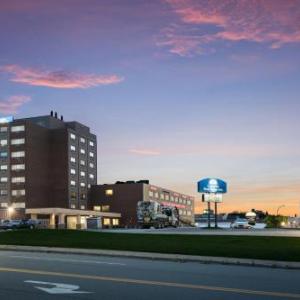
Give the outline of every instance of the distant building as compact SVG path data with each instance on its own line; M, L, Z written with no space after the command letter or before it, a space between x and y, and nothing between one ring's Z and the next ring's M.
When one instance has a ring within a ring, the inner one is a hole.
M136 210L138 201L147 201L151 200L159 202L167 206L173 206L178 208L181 221L188 224L194 223L194 197L176 192L160 187L152 185L147 180L134 182L135 181L117 182L114 184L107 184L92 186L91 191L91 209L103 212L116 211L121 213L121 226L135 227L137 224L137 214Z

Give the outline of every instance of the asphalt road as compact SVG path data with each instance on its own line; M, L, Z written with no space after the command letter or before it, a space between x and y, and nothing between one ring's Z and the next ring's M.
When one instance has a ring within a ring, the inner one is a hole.
M231 299L240 300L253 299L257 300L266 299L300 299L300 271L292 270L235 266L226 266L209 264L187 263L120 258L101 257L77 255L48 254L6 251L0 251L0 299L11 300L20 299L24 300L45 299L136 299L140 300L147 299L191 299L204 300L209 299L214 300Z
M203 235L235 235L258 236L271 236L296 237L300 237L300 229L216 229L210 230L201 228L185 227L173 228L169 228L159 229L150 228L152 229L104 229L101 231L106 232L131 233L135 233L136 234L141 233L146 234L144 233L155 234L180 234Z

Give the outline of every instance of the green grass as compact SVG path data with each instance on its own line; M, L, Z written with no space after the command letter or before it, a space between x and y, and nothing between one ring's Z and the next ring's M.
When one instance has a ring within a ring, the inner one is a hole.
M274 260L293 261L300 261L300 238L286 237L239 236L231 236L213 235L209 236L189 235L181 235L137 234L92 232L65 230L19 230L0 233L0 245L18 245L39 246L80 248L91 249L103 249L120 250L167 253L194 255L231 257Z

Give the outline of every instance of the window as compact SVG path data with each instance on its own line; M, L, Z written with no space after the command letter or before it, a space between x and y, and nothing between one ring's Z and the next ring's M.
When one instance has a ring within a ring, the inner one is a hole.
M105 195L108 196L112 196L113 194L113 190L111 189L109 189L105 191Z
M157 198L159 198L159 193L157 192L155 192L155 198L159 199Z
M110 219L108 218L104 218L103 221L103 225L108 226L110 226Z
M1 165L0 168L1 171L4 171L8 169L8 166L6 165Z
M70 183L71 186L76 186L76 182L73 180L71 180Z
M76 147L73 145L71 145L70 148L71 151L76 151Z
M175 197L175 202L178 203L178 197Z
M149 197L153 197L154 195L153 191L149 191Z
M170 200L171 198L171 202L174 202L174 196L171 196Z
M76 192L71 192L70 195L71 199L76 199L77 197Z
M25 131L25 126L24 125L21 125L17 126L12 126L11 128L11 132L18 132Z
M76 140L76 135L72 133L70 133L70 137L72 140Z
M168 194L165 194L165 200L169 201L170 198Z
M12 190L12 196L18 197L21 196L25 196L25 189L20 189L22 190Z
M101 206L94 206L93 210L96 211L101 211Z
M161 200L164 200L164 194L161 194L160 197Z
M94 168L94 164L93 163L89 163L89 167L92 168Z
M191 200L188 200L187 203L187 205L191 205Z
M25 208L26 206L24 202L16 202L18 203L13 203L13 207L16 208Z
M0 196L7 196L8 195L8 191L6 189L2 189L1 191L0 189Z
M0 132L7 132L8 131L8 127L0 127Z
M25 157L25 152L23 151L19 151L15 152L12 152L11 155L12 158L16 158Z
M70 161L74 163L76 163L76 161L75 157L70 157Z
M12 183L24 183L25 181L25 177L12 177L11 180Z
M115 226L119 226L119 219L112 219L112 225Z
M94 142L93 141L89 141L89 144L92 148L94 146Z
M86 194L85 193L81 193L80 198L81 200L85 200L86 198Z
M6 158L8 156L8 152L4 151L1 151L0 154L1 159L2 158Z
M8 203L4 203L4 202L0 204L0 207L3 208L7 208L8 207Z
M84 149L80 149L80 153L83 154L85 154L86 153Z
M86 209L85 208L85 205L81 205L80 208L82 210Z
M14 171L18 171L25 170L25 164L14 164L16 165L11 165L11 170Z
M7 139L1 139L0 142L0 146L6 146L8 144Z
M102 212L108 212L110 210L110 206L109 205L106 205L102 206L102 210L101 208Z
M83 178L85 175L86 175L84 171L81 171L80 174Z
M95 176L93 174L89 174L89 178L92 179L94 179Z
M90 157L94 157L94 153L92 152L90 152L89 155Z
M81 187L85 187L87 185L83 182L81 182L80 185Z
M8 182L8 178L6 177L0 177L0 182L3 183L4 183Z
M187 211L187 215L190 216L191 216L191 211Z
M76 170L74 169L70 169L70 174L75 175L76 174Z
M91 184L88 184L88 189L92 188L91 187Z
M70 207L71 209L75 209L76 207L76 205L75 204L71 204Z
M81 137L80 140L81 143L85 143L86 142L85 138Z
M83 160L80 160L80 165L85 166L86 164L87 163Z
M21 139L12 139L11 141L11 145L20 145L25 143L25 139L23 138L19 138Z

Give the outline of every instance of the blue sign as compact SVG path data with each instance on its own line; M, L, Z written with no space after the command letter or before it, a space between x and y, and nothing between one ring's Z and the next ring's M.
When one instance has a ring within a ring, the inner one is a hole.
M0 124L13 122L14 118L11 116L7 116L9 117L0 117Z
M201 193L219 193L224 194L222 193L227 193L227 183L224 181L220 179L212 178L205 178L207 179L200 180L198 183L198 192Z

